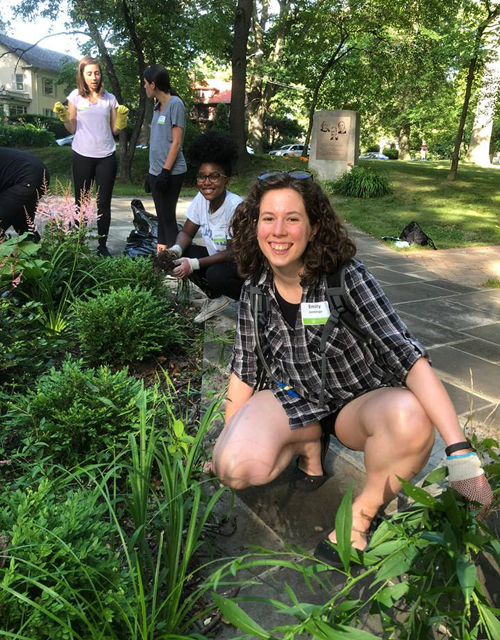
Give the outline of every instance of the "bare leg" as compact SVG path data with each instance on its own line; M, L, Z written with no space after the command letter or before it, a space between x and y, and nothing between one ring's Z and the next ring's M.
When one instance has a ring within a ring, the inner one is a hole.
M366 484L353 503L353 545L362 550L367 544L367 534L371 521L381 506L393 497L402 488L397 476L409 480L423 468L430 454L434 441L434 429L422 406L410 390L398 388L383 388L368 393L354 400L344 407L338 416L335 426L336 434L341 443L353 449L364 452L366 473ZM335 542L335 532L331 532L330 539Z
M290 429L287 414L270 390L255 393L232 418L219 437L215 446L213 456L213 470L223 483L235 489L241 489L251 486L267 484L276 478L288 465L293 456L301 455L301 469L313 475L321 475L320 448L321 426L316 422L294 430Z

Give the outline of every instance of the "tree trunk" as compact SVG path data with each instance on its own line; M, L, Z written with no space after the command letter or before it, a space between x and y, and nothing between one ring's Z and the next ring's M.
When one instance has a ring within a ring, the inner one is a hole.
M241 172L246 168L249 159L246 149L245 114L246 70L247 62L246 55L248 38L253 8L253 0L238 0L233 43L232 62L232 87L230 117L230 128L231 136L236 145L238 154L237 167L237 172Z
M494 11L489 10L487 18L483 21L477 29L475 39L473 54L470 60L463 106L454 148L450 170L446 180L450 181L455 181L458 168L460 151L471 94L476 70L482 45L482 39L485 31L491 23L495 23L500 15L500 4L495 7Z
M308 128L304 145L304 152L307 157L307 150L309 147L313 126L314 116L319 94L322 84L331 68L352 50L352 47L348 48L342 55L338 55L342 49L348 37L347 33L341 40L335 51L323 68L317 81L314 88L309 111L309 121Z
M453 152L450 170L447 176L447 181L455 181L459 162L460 152L465 126L475 73L479 56L476 55L470 60L463 105Z
M490 166L490 144L496 105L500 83L500 52L495 42L491 42L490 56L485 63L479 97L469 146L465 161L481 166L486 167Z
M264 149L264 144L269 142L265 137L265 117L269 112L270 102L276 91L275 86L264 79L251 74L248 96L248 143L256 153L262 153ZM251 65L258 69L263 60L265 43L264 37L269 10L269 0L262 0L260 19L254 18L253 38L256 52ZM279 20L274 47L267 61L273 63L278 61L283 47L285 38L290 30L291 22L287 21L290 7L290 0L279 0Z
M406 123L401 126L399 134L399 160L411 160L410 147L410 134L411 128L409 123Z

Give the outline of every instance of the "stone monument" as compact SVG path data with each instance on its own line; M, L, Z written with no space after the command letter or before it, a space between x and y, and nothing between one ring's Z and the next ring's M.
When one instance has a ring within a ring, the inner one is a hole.
M309 167L317 172L320 178L335 180L357 163L359 152L359 140L360 120L358 112L349 110L324 110L315 112L314 116Z

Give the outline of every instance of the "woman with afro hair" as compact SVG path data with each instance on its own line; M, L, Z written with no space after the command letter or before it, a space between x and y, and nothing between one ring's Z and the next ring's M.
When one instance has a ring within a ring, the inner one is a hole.
M307 171L275 172L262 174L235 213L231 229L233 251L241 275L247 279L241 292L226 408L226 424L213 450L212 470L223 483L237 490L273 482L295 456L295 489L313 492L328 479L323 464L332 434L344 447L363 452L367 481L353 502L351 540L361 563L376 514L402 488L401 478L409 480L421 471L429 457L434 441L434 425L446 444L448 473L451 486L465 497L488 508L494 498L478 458L465 439L450 398L429 363L427 351L409 331L368 269L355 256L356 249L326 196ZM320 542L314 553L318 559L334 566L342 565L335 543L336 531L331 531L327 539ZM355 326L336 321L332 310L355 319ZM341 295L344 309L328 302ZM339 272L341 286L331 279Z
M228 244L229 239L229 228L235 209L242 200L239 196L226 190L232 174L233 165L237 158L235 145L229 137L217 132L211 131L194 139L187 152L189 162L198 167L196 178L199 191L187 211L187 219L174 244L168 251L175 253L178 258L173 275L181 279L188 277L201 288L207 297L200 312L195 319L195 323L202 323L217 314L229 305L231 298L238 301L243 281L239 275ZM199 229L206 246L196 245L192 240Z

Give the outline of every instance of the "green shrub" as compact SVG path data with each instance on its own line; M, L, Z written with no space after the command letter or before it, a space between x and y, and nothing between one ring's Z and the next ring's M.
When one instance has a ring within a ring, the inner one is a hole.
M365 151L365 153L372 152L380 152L380 145L378 144L375 144L368 146Z
M354 167L352 171L344 173L340 179L327 185L327 189L331 189L336 194L344 196L349 196L361 198L371 198L383 196L391 193L392 189L387 178L378 174L370 168L358 167Z
M133 287L137 285L143 290L148 290L156 295L160 296L165 292L164 279L164 274L152 268L152 260L145 258L132 259L126 256L122 255L109 259L103 259L96 256L91 258L92 270L92 275L95 280L95 285L101 293L112 291L127 285Z
M18 124L14 125L0 125L0 146L13 147L21 146L26 147L47 147L55 144L55 134L45 129L39 129L31 124Z
M54 133L56 138L63 138L69 135L69 133L62 122L57 118L34 114L25 114L21 117L11 117L8 119L10 123L16 123L20 122L34 125L39 129L46 129Z
M391 148L385 148L382 153L392 160L397 160L399 156L399 152L397 149Z
M91 363L123 364L143 359L166 348L173 350L183 347L184 337L180 329L180 319L174 310L169 299L157 296L137 286L133 288L129 285L107 293L98 293L96 297L85 301L79 300L74 305L74 321L80 341L80 348Z
M141 382L130 376L125 368L114 373L104 366L94 369L85 368L81 360L66 358L60 370L51 367L50 372L40 377L32 389L14 395L7 405L7 412L3 419L3 426L0 432L0 454L7 457L20 452L28 458L44 459L50 456L51 462L69 467L83 462L87 457L96 455L110 448L126 443L129 432L136 428L139 418L136 401L141 389Z
M99 492L80 489L66 489L56 492L50 482L43 480L38 486L22 491L3 491L0 496L0 566L5 565L0 571L0 617L3 634L20 633L20 637L36 640L82 638L98 637L89 631L99 620L103 635L108 623L118 618L130 585L129 574L121 571L118 553L112 551L112 536L114 525L108 521L106 505L98 502ZM126 637L125 629L121 629L122 634L114 637ZM3 558L2 547L7 549Z
M44 332L40 322L42 303L31 301L24 304L12 297L0 299L0 384L30 384L32 380L42 374L72 346L72 340L70 336L62 336L52 335Z

